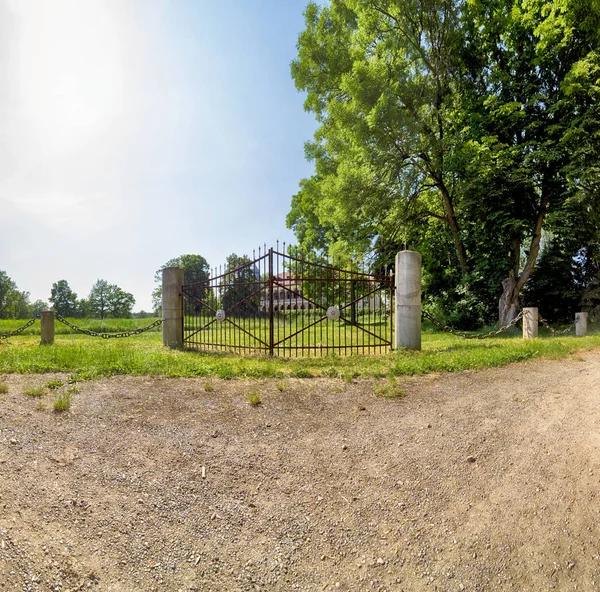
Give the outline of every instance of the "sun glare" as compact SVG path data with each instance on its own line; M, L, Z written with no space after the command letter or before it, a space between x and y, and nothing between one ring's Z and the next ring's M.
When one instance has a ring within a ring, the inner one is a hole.
M40 132L52 135L53 139L72 139L83 131L92 128L106 128L123 107L123 72L122 53L119 41L117 16L106 3L89 0L82 2L78 0L53 0L53 2L16 2L13 6L18 16L20 34L19 38L20 82L21 104ZM119 4L111 4L114 10Z

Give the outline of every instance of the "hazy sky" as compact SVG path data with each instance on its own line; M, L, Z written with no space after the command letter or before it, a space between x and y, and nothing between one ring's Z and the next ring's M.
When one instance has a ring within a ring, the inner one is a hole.
M0 267L33 299L48 299L52 283L65 278L80 297L85 297L98 277L135 294L137 310L150 310L155 271L171 258L188 253L202 254L211 265L222 264L229 253L248 254L259 245L294 239L285 226L285 216L300 179L311 174L312 166L304 160L303 143L313 135L314 119L303 111L303 96L296 91L289 72L307 0L0 0Z

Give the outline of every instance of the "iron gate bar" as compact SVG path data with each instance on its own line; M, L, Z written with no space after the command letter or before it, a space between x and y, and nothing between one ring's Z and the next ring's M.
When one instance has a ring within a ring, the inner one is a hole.
M197 302L201 304L202 304L216 313L217 311L211 307L208 303L203 301L195 296L191 294L186 290L187 286L184 286L182 292L186 295Z
M349 320L345 317L340 316L340 319L342 319L347 323L352 326L354 326L358 328L368 334L382 341L382 345L388 344L386 340L385 340L380 336L376 334L371 332L367 329L357 323L354 323L350 320Z
M203 327L201 327L189 335L188 335L186 339L189 339L195 335L196 335L203 331L209 327L214 323L216 322L216 319L213 319Z
M338 271L344 273L349 273L371 279L379 277L384 278L390 277L386 275L375 276L375 275L357 271L347 270L340 269L320 263L311 262L307 260L303 260L291 255L281 253L277 251L274 251L274 254L298 263L306 264L307 263L314 267L318 267L325 270L330 271Z
M274 300L273 296L274 292L273 254L273 249L271 247L268 252L269 258L269 353L272 357L274 349ZM278 261L279 263L279 256Z
M238 307L245 302L250 298L261 292L262 292L263 288L259 288L261 289L257 290L238 302L225 311L226 314ZM265 284L266 286L266 281Z
M191 323L193 330L185 335L184 339L191 347L245 351L260 351L283 354L304 351L309 355L337 350L341 353L367 351L375 353L392 346L393 330L393 276L369 274L353 263L351 268L341 269L313 260L304 260L273 249L266 250L252 261L245 259L242 265L201 282L184 286L183 293L184 323ZM341 314L338 323L330 322L324 312L333 304L341 311L349 311L349 316ZM226 303L226 322L217 323L214 317L207 322L207 313L211 316ZM192 291L202 291L200 299ZM228 302L218 302L225 297ZM386 335L388 328L390 340Z
M313 326L314 326L323 321L327 319L327 315L323 317L306 326L292 334L285 337L274 345L276 346L299 334Z
M380 345L387 345L388 343L384 338L370 331L361 325L344 316L340 315L340 320L342 320L349 325L354 326L382 342ZM274 347L276 347L280 344L321 322L328 319L327 315L323 316L312 323L293 333L274 343ZM340 312L346 309L354 303L350 303L340 308ZM367 294L365 298L377 291L377 289ZM347 346L350 347L358 347L356 346ZM326 307L320 307L324 309ZM331 347L337 347L336 345ZM380 344L375 344L376 346Z
M267 348L269 348L269 344L263 341L258 337L232 321L228 318L224 320L232 325L237 328L244 333L255 339L260 343L261 343Z
M318 303L313 301L307 297L303 295L302 298L316 307L320 308L324 310L328 309L324 306ZM274 284L288 291L288 292L292 292L289 289L282 285L278 283Z

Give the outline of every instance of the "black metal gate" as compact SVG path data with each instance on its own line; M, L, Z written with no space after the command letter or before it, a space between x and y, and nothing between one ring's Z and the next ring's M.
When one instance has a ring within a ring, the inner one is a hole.
M266 250L253 260L245 258L234 268L214 273L207 281L183 286L184 326L184 343L186 347L201 350L218 350L242 353L265 353L278 356L373 354L390 351L393 339L393 276L386 273L376 275L368 272L365 265L353 265L346 269L338 269L317 258L300 259L272 249Z

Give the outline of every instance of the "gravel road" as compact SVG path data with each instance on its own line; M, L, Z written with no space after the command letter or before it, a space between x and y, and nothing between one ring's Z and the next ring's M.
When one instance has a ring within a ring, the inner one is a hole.
M392 399L376 394L387 389L385 381L344 382L338 379L296 379L260 381L119 377L80 384L70 411L60 414L51 411L57 389L38 399L25 394L25 390L66 376L4 375L9 392L0 396L0 590L207 591L298 590L397 591L594 590L600 588L600 351L590 351L557 361L542 360L481 371L401 379L399 383L406 396ZM250 406L248 395L259 395L262 404Z

